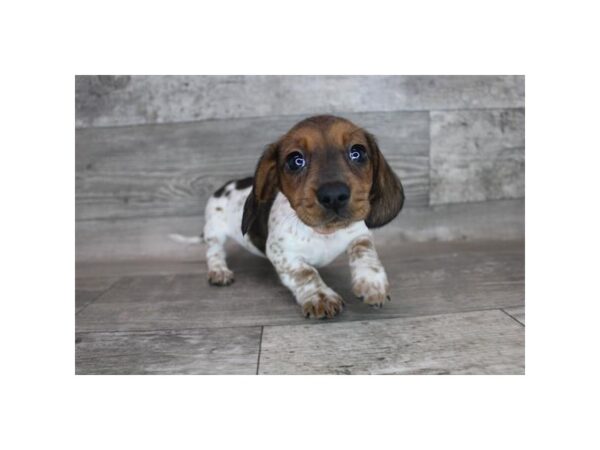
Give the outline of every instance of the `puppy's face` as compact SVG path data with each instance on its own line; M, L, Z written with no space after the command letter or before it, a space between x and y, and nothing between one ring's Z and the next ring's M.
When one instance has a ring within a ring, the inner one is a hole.
M264 215L265 208L274 198L278 190L285 195L301 221L321 233L330 233L347 226L353 222L364 220L370 228L381 226L393 219L401 209L404 198L402 186L382 155L373 136L348 120L332 116L316 116L304 120L296 125L278 141L267 148L257 165L252 192L245 205L242 232L246 232L259 215Z
M364 131L347 120L327 116L305 120L297 125L280 140L277 161L280 189L287 198L301 221L323 233L328 233L347 226L352 222L365 220L369 214L371 206L369 198L373 180L373 162L376 149L371 148L369 141Z

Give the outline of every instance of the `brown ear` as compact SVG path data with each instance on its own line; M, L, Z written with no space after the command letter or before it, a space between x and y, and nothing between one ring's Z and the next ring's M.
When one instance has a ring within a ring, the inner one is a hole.
M244 235L250 230L259 227L266 227L266 221L261 219L268 218L268 214L273 201L278 191L279 185L279 181L277 169L277 158L279 143L275 143L268 146L261 157L257 165L253 181L253 187L245 203L241 228Z
M402 208L404 201L404 195L403 188L400 181L388 164L382 154L373 135L366 133L367 140L370 148L373 167L373 181L370 193L371 211L365 222L369 228L375 228L383 226L395 218Z

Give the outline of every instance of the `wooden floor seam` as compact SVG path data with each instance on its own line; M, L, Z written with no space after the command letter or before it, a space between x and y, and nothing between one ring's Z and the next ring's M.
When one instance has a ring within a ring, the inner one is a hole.
M77 374L455 374L524 374L525 327L524 288L524 241L425 242L406 245L393 241L381 246L381 259L388 273L393 300L381 309L370 308L354 296L351 289L351 275L343 260L319 270L326 283L347 300L348 308L333 320L308 320L303 318L290 292L282 285L268 262L240 252L232 253L230 263L239 280L231 288L209 288L199 261L190 266L173 261L134 263L98 266L87 264L76 279L75 324L75 366Z
M262 342L264 330L264 326L261 326L261 331L259 341L258 355L257 360L256 375L259 375L260 362L262 346Z
M510 317L519 324L524 327L525 327L525 324L523 323L515 317L509 313L503 308L500 308L501 311ZM507 308L509 307L504 307Z
M301 323L260 324L250 325L203 327L173 328L159 328L147 329L125 330L76 330L76 334L125 334L148 333L156 332L160 333L169 332L185 332L205 330L234 329L274 327L305 326L314 326L338 323L349 323L371 321L381 321L403 319L431 317L487 311L499 310L506 314L522 326L526 326L502 309L520 307L524 305L517 304L501 308L495 307L472 309L467 309L459 311L452 311L429 314L399 315L376 318L358 318L345 321L340 321L335 319L321 319L317 320L311 319L305 319L305 322Z

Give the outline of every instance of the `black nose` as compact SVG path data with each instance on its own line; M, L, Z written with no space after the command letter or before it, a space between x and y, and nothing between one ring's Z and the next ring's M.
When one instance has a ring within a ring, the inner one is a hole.
M350 190L348 186L341 182L336 182L332 183L327 183L322 185L317 192L317 198L323 207L337 211L346 205L350 197Z

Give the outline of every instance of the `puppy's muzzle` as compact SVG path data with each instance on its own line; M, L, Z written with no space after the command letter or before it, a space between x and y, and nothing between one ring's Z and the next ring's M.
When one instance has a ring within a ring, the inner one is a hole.
M319 202L325 209L338 213L348 204L350 197L350 189L345 183L339 182L333 182L321 185L317 192L317 198Z

